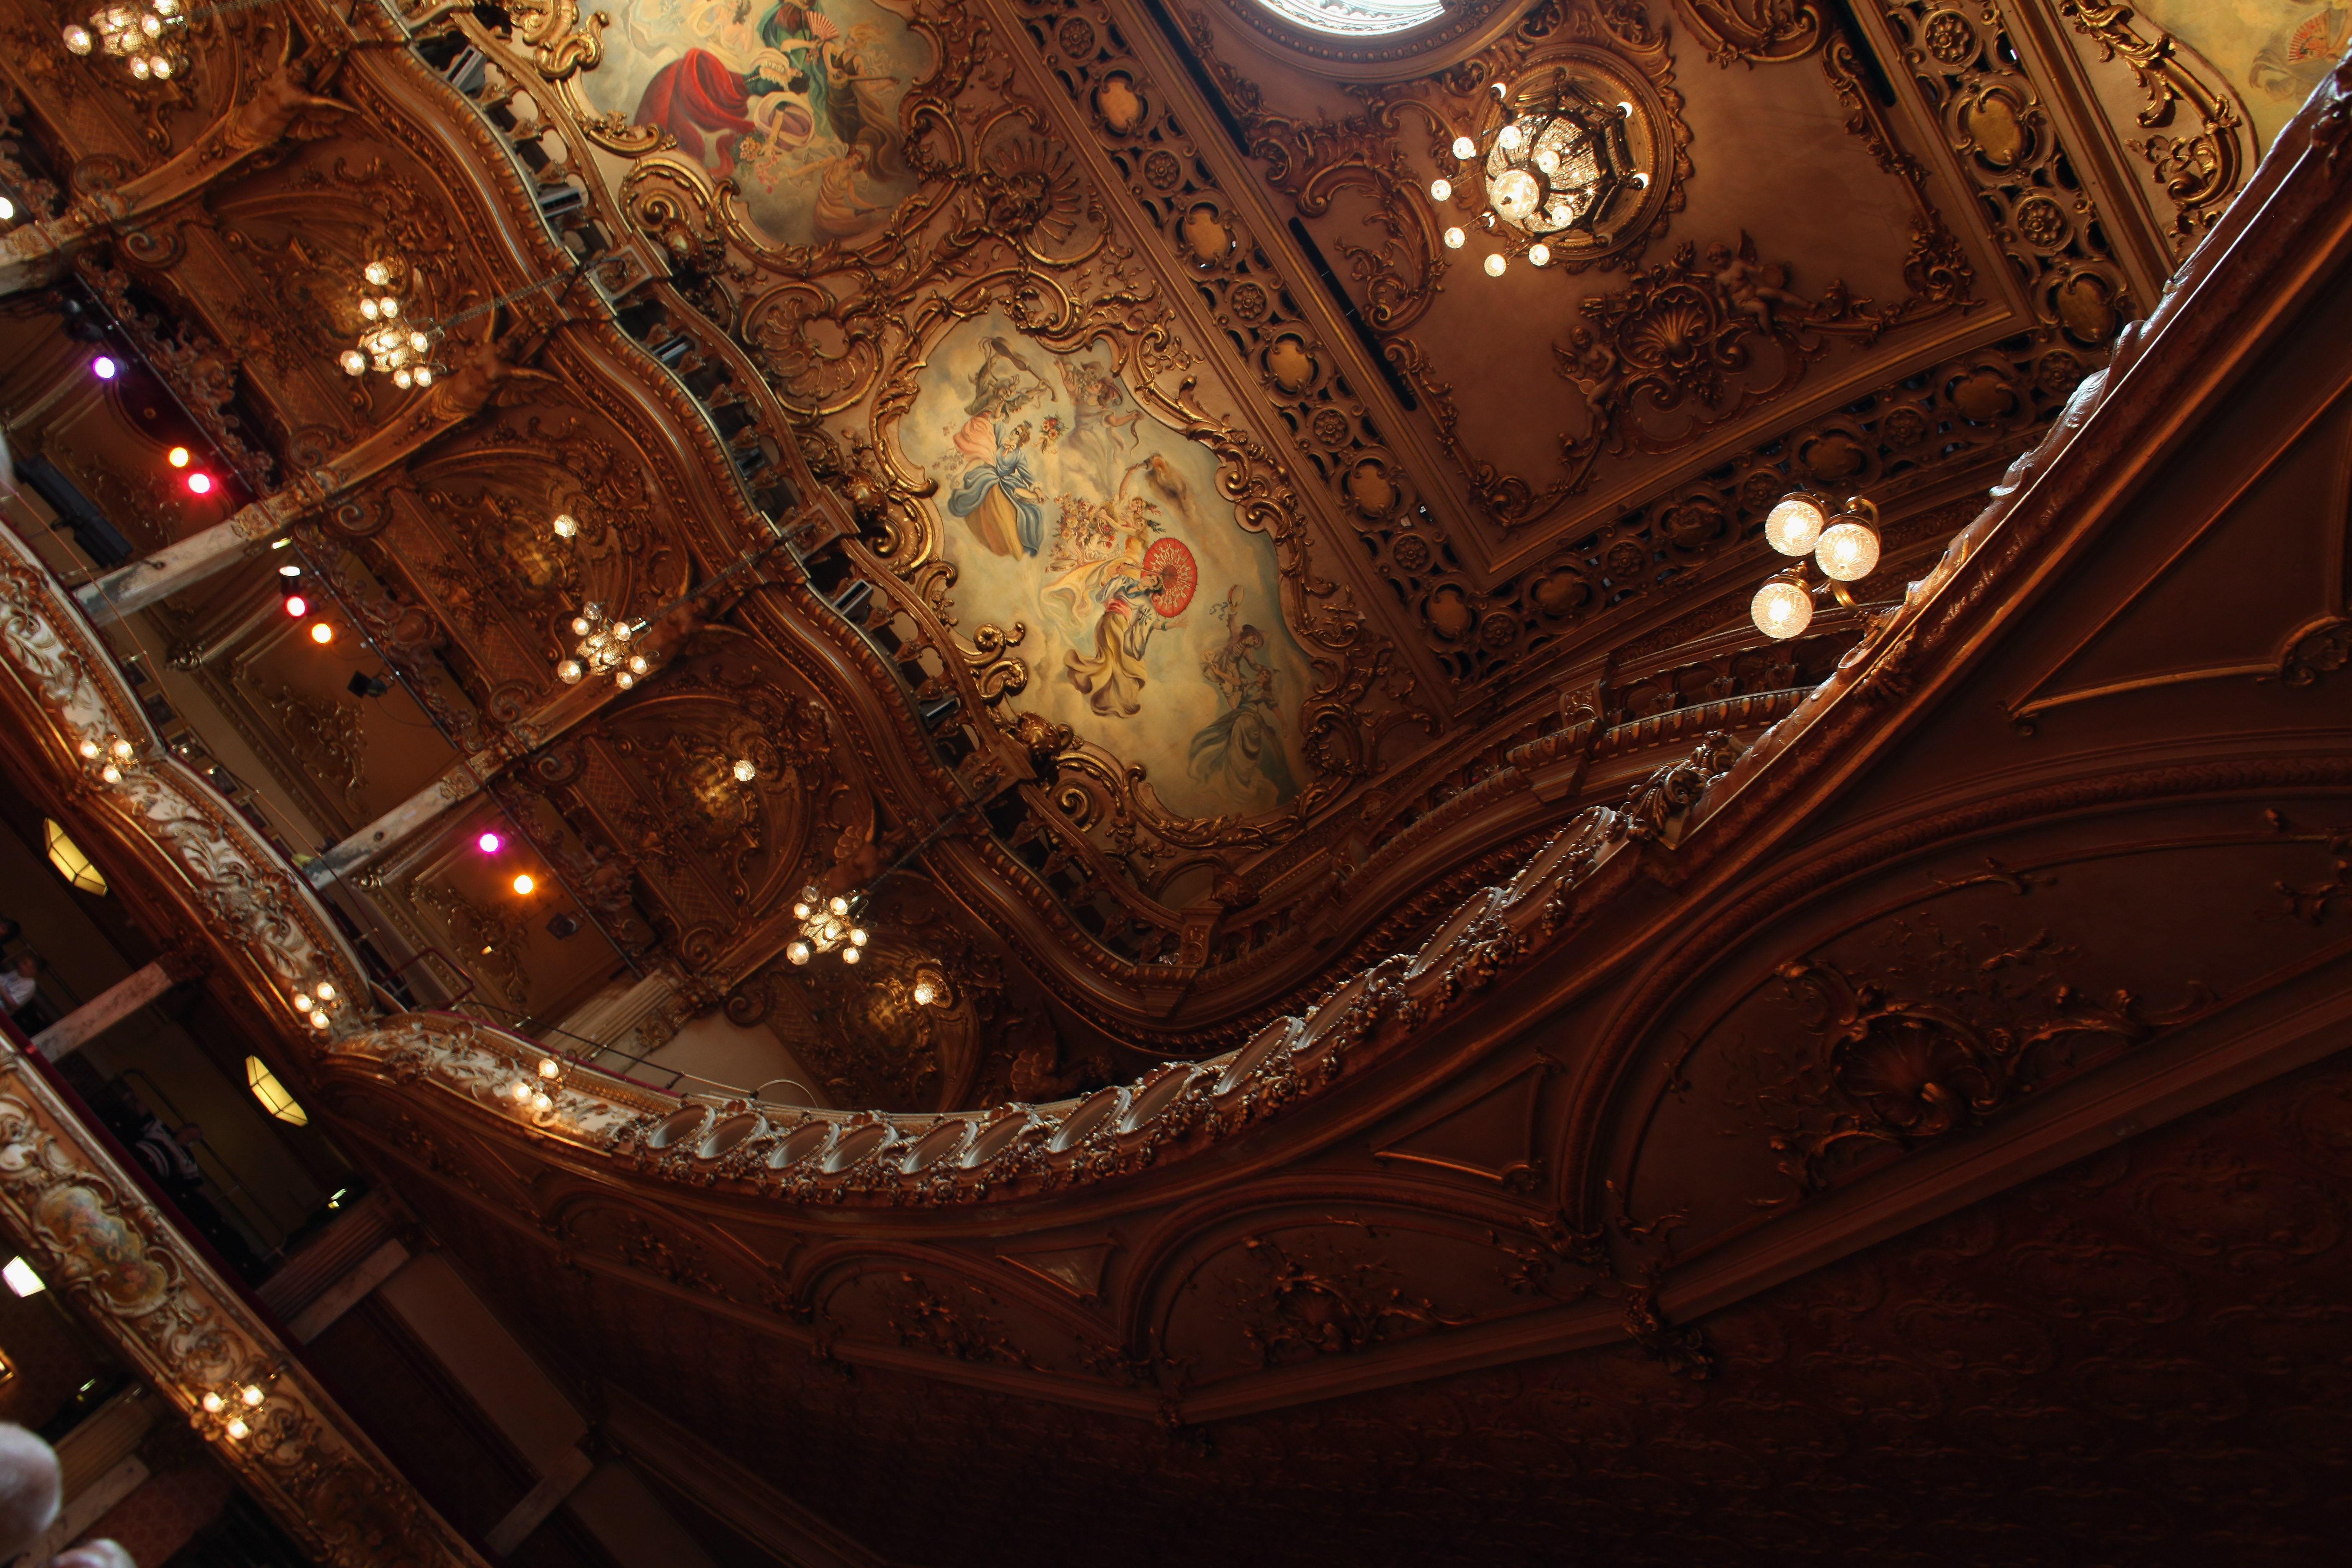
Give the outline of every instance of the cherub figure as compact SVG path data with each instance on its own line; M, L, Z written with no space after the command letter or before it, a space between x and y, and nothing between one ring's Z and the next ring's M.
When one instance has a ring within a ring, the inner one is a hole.
M1788 271L1780 264L1759 264L1752 239L1743 232L1738 254L1721 243L1709 246L1705 258L1719 295L1730 314L1749 316L1767 335L1776 331L1771 307L1776 302L1789 307L1801 317L1811 311L1812 303L1787 289Z

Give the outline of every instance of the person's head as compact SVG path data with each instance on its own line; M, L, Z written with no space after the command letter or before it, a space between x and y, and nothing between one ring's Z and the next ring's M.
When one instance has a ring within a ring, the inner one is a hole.
M191 1121L182 1125L173 1134L174 1141L184 1148L190 1147L202 1139L203 1131L200 1124Z
M47 1443L20 1426L0 1423L0 1562L5 1562L28 1550L54 1521L61 1503L61 1478L58 1458Z

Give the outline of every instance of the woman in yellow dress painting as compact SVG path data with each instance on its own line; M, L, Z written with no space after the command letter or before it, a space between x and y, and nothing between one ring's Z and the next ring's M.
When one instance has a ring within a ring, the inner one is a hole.
M1074 649L1065 653L1063 677L1088 700L1091 710L1104 717L1130 717L1140 710L1140 695L1146 684L1144 656L1152 633L1163 617L1156 599L1163 586L1162 573L1146 564L1155 526L1145 501L1132 498L1126 509L1088 508L1095 529L1109 531L1109 552L1081 562L1048 585L1041 598L1069 624L1083 628L1091 611L1091 655ZM1065 528L1070 526L1069 511L1084 502L1066 503Z

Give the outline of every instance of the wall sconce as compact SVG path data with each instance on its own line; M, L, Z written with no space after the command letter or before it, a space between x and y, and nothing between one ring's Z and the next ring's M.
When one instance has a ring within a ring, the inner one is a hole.
M1803 634L1813 616L1815 595L1826 587L1847 608L1857 605L1845 584L1869 576L1881 557L1877 507L1864 497L1849 497L1843 510L1832 514L1830 499L1806 490L1785 495L1768 514L1765 529L1767 542L1780 553L1799 558L1792 566L1767 580L1751 600L1751 615L1758 628L1775 639L1786 640ZM1810 581L1804 559L1810 555L1824 577L1821 584Z

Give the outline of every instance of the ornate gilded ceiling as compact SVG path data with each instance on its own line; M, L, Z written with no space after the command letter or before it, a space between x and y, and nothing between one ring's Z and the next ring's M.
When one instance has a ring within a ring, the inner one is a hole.
M2036 436L2244 174L2256 148L2231 88L2126 14L2093 8L1586 4L1470 9L1379 47L1364 72L1266 13L1097 0L830 1L749 10L681 4L228 15L192 25L192 66L168 85L106 83L52 47L45 11L13 24L24 185L47 200L79 279L136 337L253 492L281 491L336 606L402 679L448 749L366 727L290 647L181 600L160 608L200 680L329 837L353 833L435 777L515 823L608 948L674 976L683 1017L720 1005L825 1051L824 983L782 967L792 893L810 878L855 886L950 822L880 910L895 965L946 964L989 1006L969 1069L849 1051L837 1092L942 1106L980 1081L1065 1082L1233 1045L1312 991L1335 958L1385 952L1588 799L1614 795L1706 725L1752 735L1830 668L1860 624L1832 614L1788 648L1745 630L1761 507L1796 482L1871 490L1891 519L1888 559L1863 597L1885 601L1967 512L1966 496ZM600 953L544 939L453 852L468 817L374 859L361 891L409 946L457 952L500 1016L549 1021L581 1004ZM1622 121L1614 204L1538 237L1484 223L1480 172L1453 153L1496 98L1553 83ZM431 391L341 375L364 264L390 258L418 320L447 324ZM664 674L629 695L558 697L568 617L587 601L670 619ZM2157 142L2115 118L2128 101L2165 106ZM756 750L756 783L712 771Z
M2105 7L1870 11L1841 42L1813 9L1544 10L1423 77L1345 93L1223 18L1076 7L865 16L830 38L795 10L739 65L629 36L669 140L596 104L611 26L547 11L336 21L285 49L260 12L219 22L181 86L101 98L24 41L25 160L74 172L42 198L89 229L72 263L255 490L282 484L297 548L446 742L386 744L394 707L341 711L282 645L258 559L142 622L194 651L122 674L76 596L12 539L0 626L11 780L75 831L147 921L189 919L306 1100L397 1181L549 1353L591 1363L919 1558L1033 1554L1039 1510L1144 1532L1171 1559L1205 1488L1228 1488L1271 1560L1522 1550L1585 1528L1596 1561L1764 1560L1805 1531L1924 1562L2192 1559L2219 1544L2322 1562L2342 1424L2321 1406L2340 1241L2347 753L2335 693L2347 652L2352 68L2338 68L2260 166L2231 94ZM1636 87L1668 190L1612 253L1473 271L1423 193L1484 78L1570 47ZM672 1009L771 1029L845 1107L728 1090L681 1099L550 1059L526 1027L602 994L611 958L504 902L465 837L501 820ZM1769 646L1746 626L1759 506L1798 480L1867 489L1887 510L1886 564L1811 637ZM313 810L346 840L298 874L202 783L145 686L236 719L259 765L305 734ZM333 369L358 321L341 281L397 250L448 335L448 371L421 396ZM385 1009L316 888L467 958L467 1016ZM869 886L897 862L866 965L796 968L784 954L801 879ZM655 619L660 671L633 689L556 681L571 608L587 596ZM60 464L131 447L145 403L118 389L38 426ZM112 174L219 144L262 87L293 111L259 149L132 188ZM2084 82L2110 68L2163 108L2119 132ZM365 835L422 793L444 814L380 849ZM8 321L65 363L46 304Z

